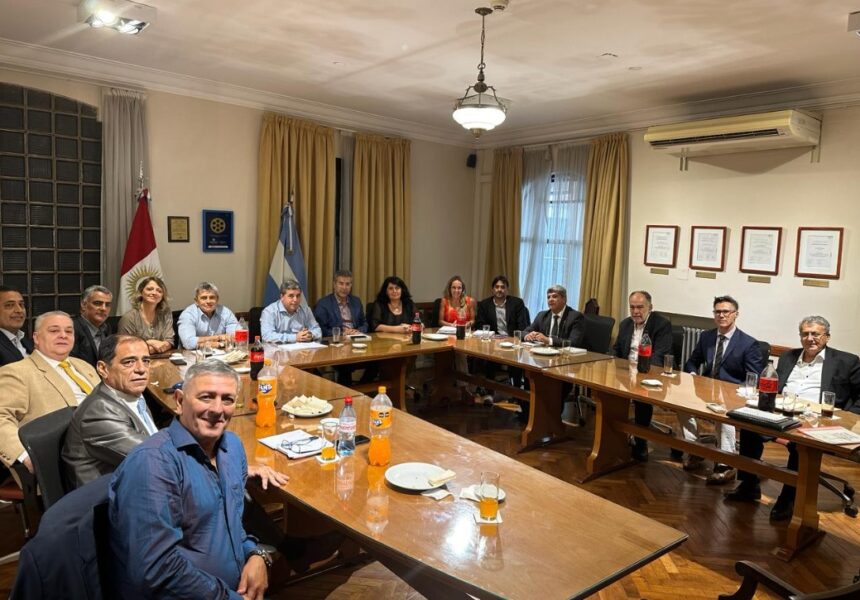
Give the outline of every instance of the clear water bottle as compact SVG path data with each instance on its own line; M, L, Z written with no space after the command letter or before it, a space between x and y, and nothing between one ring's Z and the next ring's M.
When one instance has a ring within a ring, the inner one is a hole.
M348 396L344 399L344 407L340 414L338 425L338 436L337 451L339 456L350 456L354 454L355 450L356 414L353 405L353 401L352 397Z

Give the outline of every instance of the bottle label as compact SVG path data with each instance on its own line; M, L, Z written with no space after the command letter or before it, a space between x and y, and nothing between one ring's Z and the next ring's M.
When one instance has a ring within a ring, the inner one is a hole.
M759 379L759 393L777 393L778 385L778 378L773 378L763 377Z
M236 329L234 335L235 341L238 343L247 343L249 338L249 333L247 329Z
M341 420L338 425L338 431L342 434L346 434L350 436L354 436L356 429L356 422L353 420L349 420L345 421Z
M259 380L258 383L258 393L262 395L268 395L273 391L274 387L273 383L271 381L267 381Z
M649 346L642 346L640 345L638 349L638 355L644 357L650 357L652 354L652 346L648 345Z
M418 331L420 332L421 328L421 323L419 322L413 322L411 326L411 331L415 332Z
M391 427L392 417L392 409L388 407L375 407L371 406L370 413L371 426L374 428L378 428L383 429Z
M255 363L260 363L264 362L264 351L250 351L250 362Z

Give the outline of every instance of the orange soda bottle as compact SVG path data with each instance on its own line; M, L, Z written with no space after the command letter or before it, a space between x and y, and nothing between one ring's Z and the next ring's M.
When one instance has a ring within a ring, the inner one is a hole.
M371 439L368 454L369 464L375 466L385 466L389 464L391 459L390 433L392 424L393 404L387 395L385 386L379 386L377 395L370 402L370 427Z
M277 373L272 365L271 359L265 359L265 365L258 375L257 382L257 410L255 424L259 427L273 427L276 421L275 402L277 395Z

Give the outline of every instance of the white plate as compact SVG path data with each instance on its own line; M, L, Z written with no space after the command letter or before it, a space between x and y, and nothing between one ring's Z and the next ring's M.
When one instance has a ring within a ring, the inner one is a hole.
M365 343L352 343L352 348L356 350L363 350L367 348L367 344Z
M643 385L648 386L658 387L662 386L662 382L658 380L654 379L645 379L641 381L642 386Z
M532 354L535 354L543 356L555 356L560 354L560 351L558 349L549 347L536 347L531 350Z
M237 367L233 369L238 373L241 374L247 374L251 371L250 367Z
M514 348L514 344L513 342L506 341L504 342L500 342L498 347L507 349Z
M443 341L447 340L448 336L443 334L435 333L422 333L422 338L433 341Z
M326 402L326 407L317 411L301 410L300 411L293 408L288 401L288 403L282 406L282 410L296 417L309 418L321 416L330 413L333 409L331 403Z
M437 488L442 486L434 486L429 483L428 479L440 476L446 470L433 464L414 462L408 463L403 463L390 467L385 473L385 479L392 485L399 488L415 491L424 491Z

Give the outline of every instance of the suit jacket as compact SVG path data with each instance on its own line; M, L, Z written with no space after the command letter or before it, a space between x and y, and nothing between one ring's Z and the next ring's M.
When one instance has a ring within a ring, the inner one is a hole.
M700 365L705 364L703 375L714 378L739 384L745 382L747 372L761 373L763 369L761 350L756 339L737 328L730 340L725 346L721 365L718 374L711 373L715 356L718 333L716 328L702 333L694 350L684 367L686 372L697 372Z
M314 315L322 331L322 336L327 337L332 336L332 327L343 327L343 322L335 294L332 293L321 298L317 303L313 310ZM359 298L349 294L347 301L352 317L354 328L365 333L369 330L362 303Z
M821 377L821 391L833 391L836 396L836 407L860 414L860 358L856 355L827 346ZM779 381L779 391L782 391L790 375L802 353L802 347L781 354L777 366L777 370Z
M645 324L644 331L651 338L652 348L651 365L662 366L664 355L671 354L673 341L671 322L657 312L651 312ZM632 319L628 317L621 321L617 338L613 348L613 354L619 358L628 358L635 326Z
M69 385L60 375L37 351L26 358L0 368L0 450L0 460L9 467L25 451L18 437L18 426L66 406L78 406L75 396ZM69 358L75 370L88 380L94 388L101 380L92 366L76 358Z
M571 346L581 347L584 339L585 327L584 315L578 311L566 305L559 322L558 333L552 336L551 343L554 346L561 346L562 339L568 339ZM538 313L535 319L523 333L524 336L528 333L535 331L548 335L552 321L552 313L549 309Z
M71 489L82 486L114 470L131 450L149 437L148 433L139 415L123 401L116 398L103 383L98 385L76 410L69 426L62 451L62 457L65 464L66 481Z
M75 343L71 352L71 356L78 358L94 366L96 365L98 354L94 338L90 331L89 327L82 315L77 315L72 318L74 327ZM101 327L103 339L112 334L111 329L106 321Z
M512 296L506 296L505 313L506 328L508 335L512 335L515 330L524 330L528 327L530 320L529 312L522 299ZM494 297L492 296L478 302L474 328L476 331L481 329L483 325L489 325L492 331L498 331L498 325Z
M6 365L15 362L20 361L23 357L18 350L7 337L4 333L0 332L0 366ZM33 352L33 344L32 340L26 336L20 341L29 354Z

